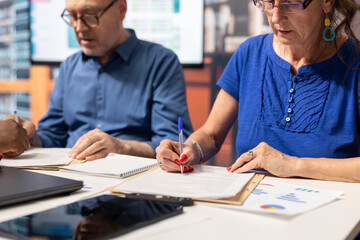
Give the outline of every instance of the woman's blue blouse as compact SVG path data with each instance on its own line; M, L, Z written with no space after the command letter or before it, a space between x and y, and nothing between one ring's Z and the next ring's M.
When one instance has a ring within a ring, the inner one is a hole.
M273 34L269 34L250 38L241 45L232 57L217 84L227 92L239 102L238 117L238 132L236 144L236 148L239 155L257 146L260 142L264 142L286 154L299 157L318 157L343 158L360 156L360 110L359 103L360 57L358 56L349 71L349 66L353 60L356 48L354 40L350 38L342 45L338 54L325 61L300 67L296 76L291 73L291 65L276 54L272 46Z

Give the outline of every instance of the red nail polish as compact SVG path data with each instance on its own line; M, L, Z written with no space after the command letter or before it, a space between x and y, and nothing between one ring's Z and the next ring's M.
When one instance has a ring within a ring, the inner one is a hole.
M180 165L181 164L179 160L177 159L175 159L174 162L178 165Z
M184 166L184 171L187 172L188 171L188 167L186 166Z
M231 167L230 165L227 169L227 171L230 171Z
M188 158L189 157L185 154L183 154L180 159L181 164L182 163L186 162L186 161Z
M189 165L189 170L188 171L190 172L194 171L194 168L190 166Z

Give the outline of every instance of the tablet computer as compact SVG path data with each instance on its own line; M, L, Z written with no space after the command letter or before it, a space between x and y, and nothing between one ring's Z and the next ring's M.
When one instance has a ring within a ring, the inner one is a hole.
M104 195L97 197L88 199L41 212L0 223L0 236L21 239L106 239L115 237L170 217L178 214L182 212L182 205L171 204L148 200L125 198L109 195Z

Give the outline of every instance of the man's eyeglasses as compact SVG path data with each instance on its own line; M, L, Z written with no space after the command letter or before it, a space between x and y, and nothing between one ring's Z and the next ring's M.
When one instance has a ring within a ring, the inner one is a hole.
M68 25L74 27L74 29L77 25L78 18L88 27L95 27L99 25L99 19L106 11L112 7L117 0L112 0L112 1L107 7L97 14L86 14L79 16L75 14L71 13L66 9L62 12L61 17Z
M253 0L255 6L256 6L266 12L271 14L273 11L274 7L278 7L282 12L289 13L293 13L301 11L306 9L312 1L313 0L306 0L303 2L281 2L277 5L274 4L273 1L267 1L257 0Z

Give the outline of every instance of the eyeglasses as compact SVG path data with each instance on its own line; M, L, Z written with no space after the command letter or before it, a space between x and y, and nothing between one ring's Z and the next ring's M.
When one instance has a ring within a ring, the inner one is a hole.
M254 0L253 1L255 6L256 6L266 12L271 14L273 11L274 7L278 7L282 12L289 13L293 13L301 11L306 9L312 1L313 0L306 0L303 2L282 2L277 5L270 1Z
M85 14L80 16L71 13L66 9L62 12L61 17L68 25L75 28L77 25L78 18L88 27L92 28L98 26L99 24L99 19L106 11L112 7L117 0L113 0L107 7L97 14Z

